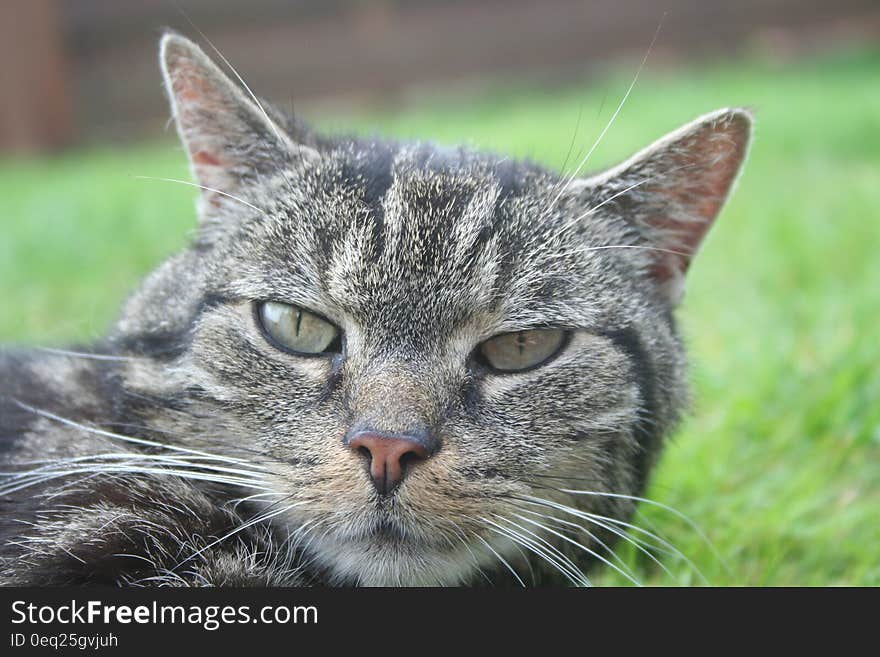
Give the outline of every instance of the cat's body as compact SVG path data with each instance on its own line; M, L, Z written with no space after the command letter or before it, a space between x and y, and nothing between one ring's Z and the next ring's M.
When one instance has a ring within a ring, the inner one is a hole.
M232 83L192 43L171 35L163 41L163 64L179 129L203 189L200 232L191 247L156 270L127 304L115 329L103 343L72 353L47 350L5 354L0 360L0 445L5 472L0 499L0 582L22 584L124 583L202 585L586 583L583 571L592 561L606 560L686 399L684 357L672 316L690 257L719 210L744 158L751 119L741 110L723 110L693 123L609 172L588 179L566 178L532 165L459 149L317 136L293 120L271 113ZM282 340L327 335L323 349L306 350L277 343ZM296 325L266 321L296 308Z

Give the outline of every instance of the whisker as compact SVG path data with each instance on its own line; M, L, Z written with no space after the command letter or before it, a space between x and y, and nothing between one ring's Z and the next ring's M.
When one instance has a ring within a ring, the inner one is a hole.
M665 16L665 12L657 27L647 50L629 86L619 104L591 147L573 172L568 178L565 184L550 204L547 214L553 209L558 201L568 188L589 160L595 150L600 144L620 113L631 94L645 66L660 33Z
M138 357L123 356L107 354L100 354L54 348L37 346L33 348L34 350L51 354L96 360L115 361L129 361L138 360Z
M236 196L218 189L192 182L173 178L136 175L132 178L143 180L170 182L181 184L201 189L207 191L215 193L224 197L229 198L246 206L265 216L265 212L256 206Z
M526 587L526 585L513 567L509 564L507 560L503 557L481 536L475 532L472 532L472 535L482 542L489 551L492 552L507 569L519 583L522 587Z
M280 496L280 493L268 492L254 494L249 496L228 501L226 504L230 506L233 511L236 511L241 504L255 499L260 499L265 497Z
M277 139L280 146L289 152L293 145L290 139L286 139L277 125L271 118L258 98L247 84L242 77L231 63L214 44L203 31L198 28L181 7L177 8L187 21L199 34L228 68L243 87L253 102L254 102ZM281 174L291 192L294 192L294 186L287 173L281 168ZM300 158L304 159L303 150L299 149Z
M570 158L574 150L574 146L577 139L580 128L583 112L583 104L581 104L579 108L578 115L574 131L564 160L560 169L560 171L564 172L568 164Z
M488 530L507 538L517 545L524 547L529 551L540 557L544 561L551 565L555 570L565 576L573 585L578 586L579 582L561 565L543 551L536 547L533 543L528 541L517 533L492 523L493 526L487 526Z
M572 560L554 545L535 532L524 527L508 518L493 514L501 520L515 526L522 531L528 534L548 549L572 569L585 586L591 586L589 579ZM539 523L535 523L542 529L548 529Z
M306 503L307 502L298 502L282 508L260 514L236 528L230 532L201 548L185 559L177 563L171 570L174 571L182 565L196 558L207 550L219 544L233 536L250 527L270 519L287 512L292 509Z
M171 456L150 454L126 453L105 453L61 459L40 461L48 465L21 472L0 472L0 476L4 476L12 478L26 477L41 472L51 471L59 466L86 463L92 461L123 460L127 462L138 461L154 461L172 465L250 477L257 479L263 477L262 472L232 468L200 463L195 460L205 458L200 456L193 456L179 455Z
M570 559L552 545L535 533L508 519L493 513L502 521L514 526L535 538L531 539L508 527L503 527L485 518L480 519L499 529L506 530L519 538L522 544L552 563L576 586L590 586L590 582Z
M666 511L674 515L686 523L701 539L710 549L715 557L725 568L729 572L727 565L715 546L698 524L689 517L677 509L668 505L647 498L619 493L608 493L592 491L583 491L567 489L558 489L560 492L578 495L589 495L628 499L652 506Z
M589 521L610 531L615 531L604 522L615 524L648 536L657 541L667 548L656 545L644 539L623 534L633 539L635 547L644 546L645 550L640 550L671 576L671 574L653 554L650 550L655 550L681 559L690 567L705 584L709 584L708 580L699 568L695 565L693 561L671 543L657 534L637 525L598 514L591 514Z
M664 548L638 536L633 536L612 524L593 517L584 519L589 522L614 534L632 545L640 552L646 556L658 566L665 574L671 578L676 578L673 574L654 553L655 551L665 555L680 558L676 551ZM633 525L631 529L634 531L642 531L640 527Z
M536 497L516 498L515 499L528 503L543 506L563 511L570 514L598 525L610 531L614 531L621 537L635 540L649 549L684 558L683 554L676 554L675 548L659 536L655 535L641 527L602 515L579 510L557 502ZM637 531L651 536L657 540L665 543L670 549L665 549L646 540L638 537L630 537L624 533L617 533L621 530L616 530L612 527L598 522L597 519L602 519L620 524Z
M225 457L187 448L160 443L145 439L133 437L107 431L71 420L47 411L26 404L10 396L9 400L23 409L42 417L98 435L133 443L184 453L197 455L211 459L221 460L258 469L265 469L258 465L252 464L242 460L231 457Z
M633 183L609 196L579 215L565 221L559 232L563 232L577 228L580 222L587 217L590 216L609 203L643 185L657 179L657 176L649 176ZM638 245L621 245L589 247L584 249L560 253L557 257L611 248L638 248L671 253L687 257L693 256L693 252L681 252L659 248L636 246ZM666 173L668 174L694 168L693 164L685 164L671 169Z
M653 178L645 178L632 184L608 197L575 218L572 222L573 224L578 222L593 214L604 206L636 188L650 181Z
M207 36L202 30L198 28L195 24L179 6L178 9L189 23L199 34L228 68L244 88L251 99L254 102L273 131L281 146L287 146L287 140L283 138L279 129L275 123L270 117L259 100L235 68Z
M677 579L674 575L654 553L654 551L670 556L674 556L678 557L674 551L665 549L637 536L633 536L615 526L592 517L583 517L582 519L598 527L610 532L622 540L632 545L640 552L646 556L654 563L670 578ZM632 529L637 530L641 529L634 525ZM593 534L584 528L581 528L591 535ZM618 556L618 561L623 561Z
M629 528L649 536L653 539L658 541L691 567L704 582L708 583L704 575L690 559L673 545L661 537L636 525L602 515L581 511L553 501L534 497L518 498L523 501L553 508L575 516L607 529L627 540L638 541L638 544L651 545L634 537L628 536L624 533L619 533L603 523L604 521ZM649 551L641 550L666 572L672 575Z
M0 496L5 496L24 489L58 479L68 477L77 474L101 474L105 473L118 474L147 474L152 475L175 476L181 479L226 484L270 492L269 487L256 484L249 480L241 478L225 477L198 472L167 468L155 467L141 467L124 464L97 467L83 468L44 473L39 476L14 482L13 485L0 487Z
M593 541L606 551L617 563L622 568L626 568L630 575L634 575L624 560L608 545L595 534L579 524L554 516L518 506L516 507L522 512L551 521L564 528L567 527L578 532L584 533Z
M524 521L534 525L551 533L567 542L580 548L601 561L609 567L619 573L635 585L641 587L642 585L640 582L599 554L593 550L585 546L579 542L539 522L518 514L513 514L517 517Z
M472 562L478 573L485 579L488 584L493 585L492 581L480 565L479 560L467 540L467 536L471 535L479 538L475 532L469 532L466 534L459 525L450 519L449 523L453 529L453 532L461 544L467 551L470 554ZM447 543L451 549L455 549L455 544L450 538Z

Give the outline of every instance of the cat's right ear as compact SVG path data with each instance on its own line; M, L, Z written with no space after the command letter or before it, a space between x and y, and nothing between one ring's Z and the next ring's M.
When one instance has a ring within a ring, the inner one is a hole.
M746 157L752 129L752 114L743 108L726 108L703 116L667 135L618 166L582 182L583 188L591 191L599 201L596 208L612 202L621 216L625 217L638 236L638 244L625 245L644 249L643 253L650 261L645 268L665 299L674 307L680 302L684 291L684 279L692 258L724 205L738 176Z
M295 143L251 94L232 81L195 43L177 34L167 33L162 37L160 45L160 62L177 130L187 151L194 176L203 188L208 199L217 192L232 193L244 181L277 169L292 160L293 155L299 158L314 155L310 148Z

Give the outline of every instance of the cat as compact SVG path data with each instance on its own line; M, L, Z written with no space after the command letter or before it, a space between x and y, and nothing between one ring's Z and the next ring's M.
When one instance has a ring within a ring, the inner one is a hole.
M328 586L339 585L585 585L596 566L613 566L611 548L623 536L663 445L688 403L685 356L673 316L691 259L730 193L746 156L753 117L745 109L723 109L698 118L607 171L593 175L562 175L535 164L466 149L375 139L324 136L260 100L184 36L168 32L160 42L160 61L174 118L200 191L198 232L188 247L157 268L127 302L108 337L81 350L5 349L0 360L0 447L4 474L0 496L0 582L6 585Z

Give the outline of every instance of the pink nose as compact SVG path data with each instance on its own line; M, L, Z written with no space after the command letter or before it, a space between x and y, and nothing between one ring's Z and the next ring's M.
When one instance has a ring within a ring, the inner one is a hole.
M366 431L362 431L353 436L349 443L350 447L366 456L370 462L370 476L379 495L389 494L403 479L406 473L407 466L411 463L424 460L431 456L431 451L425 442L409 436L390 435Z

